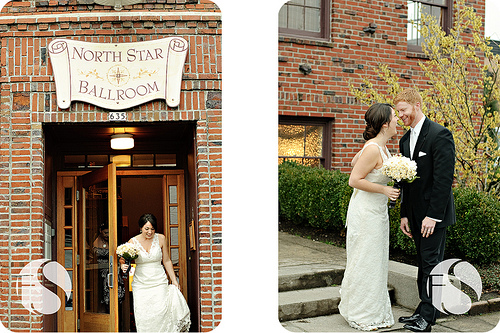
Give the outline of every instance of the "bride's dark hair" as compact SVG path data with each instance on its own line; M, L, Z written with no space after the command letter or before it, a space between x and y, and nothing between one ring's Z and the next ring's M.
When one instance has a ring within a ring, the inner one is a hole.
M155 229L156 231L157 227L157 221L156 217L153 214L147 213L140 217L138 223L140 228L142 229L143 226L148 222L150 222L154 230Z
M366 128L363 133L363 137L365 140L369 140L377 136L381 129L384 124L390 122L392 118L392 107L390 104L382 103L378 103L371 105L365 114Z

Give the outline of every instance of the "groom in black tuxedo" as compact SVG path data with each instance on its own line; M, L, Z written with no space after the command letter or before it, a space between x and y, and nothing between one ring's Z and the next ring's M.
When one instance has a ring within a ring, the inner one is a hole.
M401 139L399 145L401 154L416 161L418 178L412 183L403 183L401 199L401 229L403 233L414 239L417 251L418 271L417 281L420 298L420 302L412 317L400 317L399 321L406 324L405 328L418 332L431 331L431 327L439 316L439 312L432 304L432 300L427 291L428 278L433 268L444 259L446 227L455 223L455 210L452 185L454 179L455 151L453 136L449 130L425 117L421 109L422 99L419 93L414 89L406 89L394 99L395 107L401 120L411 128Z

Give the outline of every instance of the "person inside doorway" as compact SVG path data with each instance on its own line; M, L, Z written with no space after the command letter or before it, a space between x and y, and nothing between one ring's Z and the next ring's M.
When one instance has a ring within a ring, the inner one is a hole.
M99 304L97 306L97 313L109 313L110 293L107 278L109 271L109 231L107 223L99 225L99 233L96 239L94 240L92 249L94 254L94 257L97 263L98 273L98 278L99 280L97 293L98 293ZM123 278L121 274L118 274L118 298L120 303L122 302L125 295L125 287Z

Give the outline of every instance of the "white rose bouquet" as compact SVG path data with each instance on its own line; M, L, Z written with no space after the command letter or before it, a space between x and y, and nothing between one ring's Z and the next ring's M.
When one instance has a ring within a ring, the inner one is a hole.
M116 252L119 257L124 258L125 262L129 266L125 274L129 273L131 261L136 259L138 258L139 250L134 244L129 243L125 243L117 247L117 248Z
M384 163L380 171L387 176L395 181L394 187L399 188L399 182L404 181L408 183L412 183L417 178L417 166L416 162L408 158L401 155L402 154L398 154L391 157L386 161ZM391 201L390 208L394 208L395 204L395 201Z
M386 175L392 179L398 182L405 181L409 183L413 182L417 177L417 166L416 162L411 160L399 154L391 157L384 163L381 169L382 173Z

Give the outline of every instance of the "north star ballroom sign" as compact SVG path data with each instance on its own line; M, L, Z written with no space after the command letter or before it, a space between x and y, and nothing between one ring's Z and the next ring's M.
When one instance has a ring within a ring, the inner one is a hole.
M139 105L155 99L165 99L168 106L176 108L179 104L183 69L188 47L187 41L179 37L171 37L156 40L133 43L94 43L63 39L56 39L49 43L49 52L56 86L57 104L62 110L70 107L72 101L84 101L105 108L115 110L120 110Z

